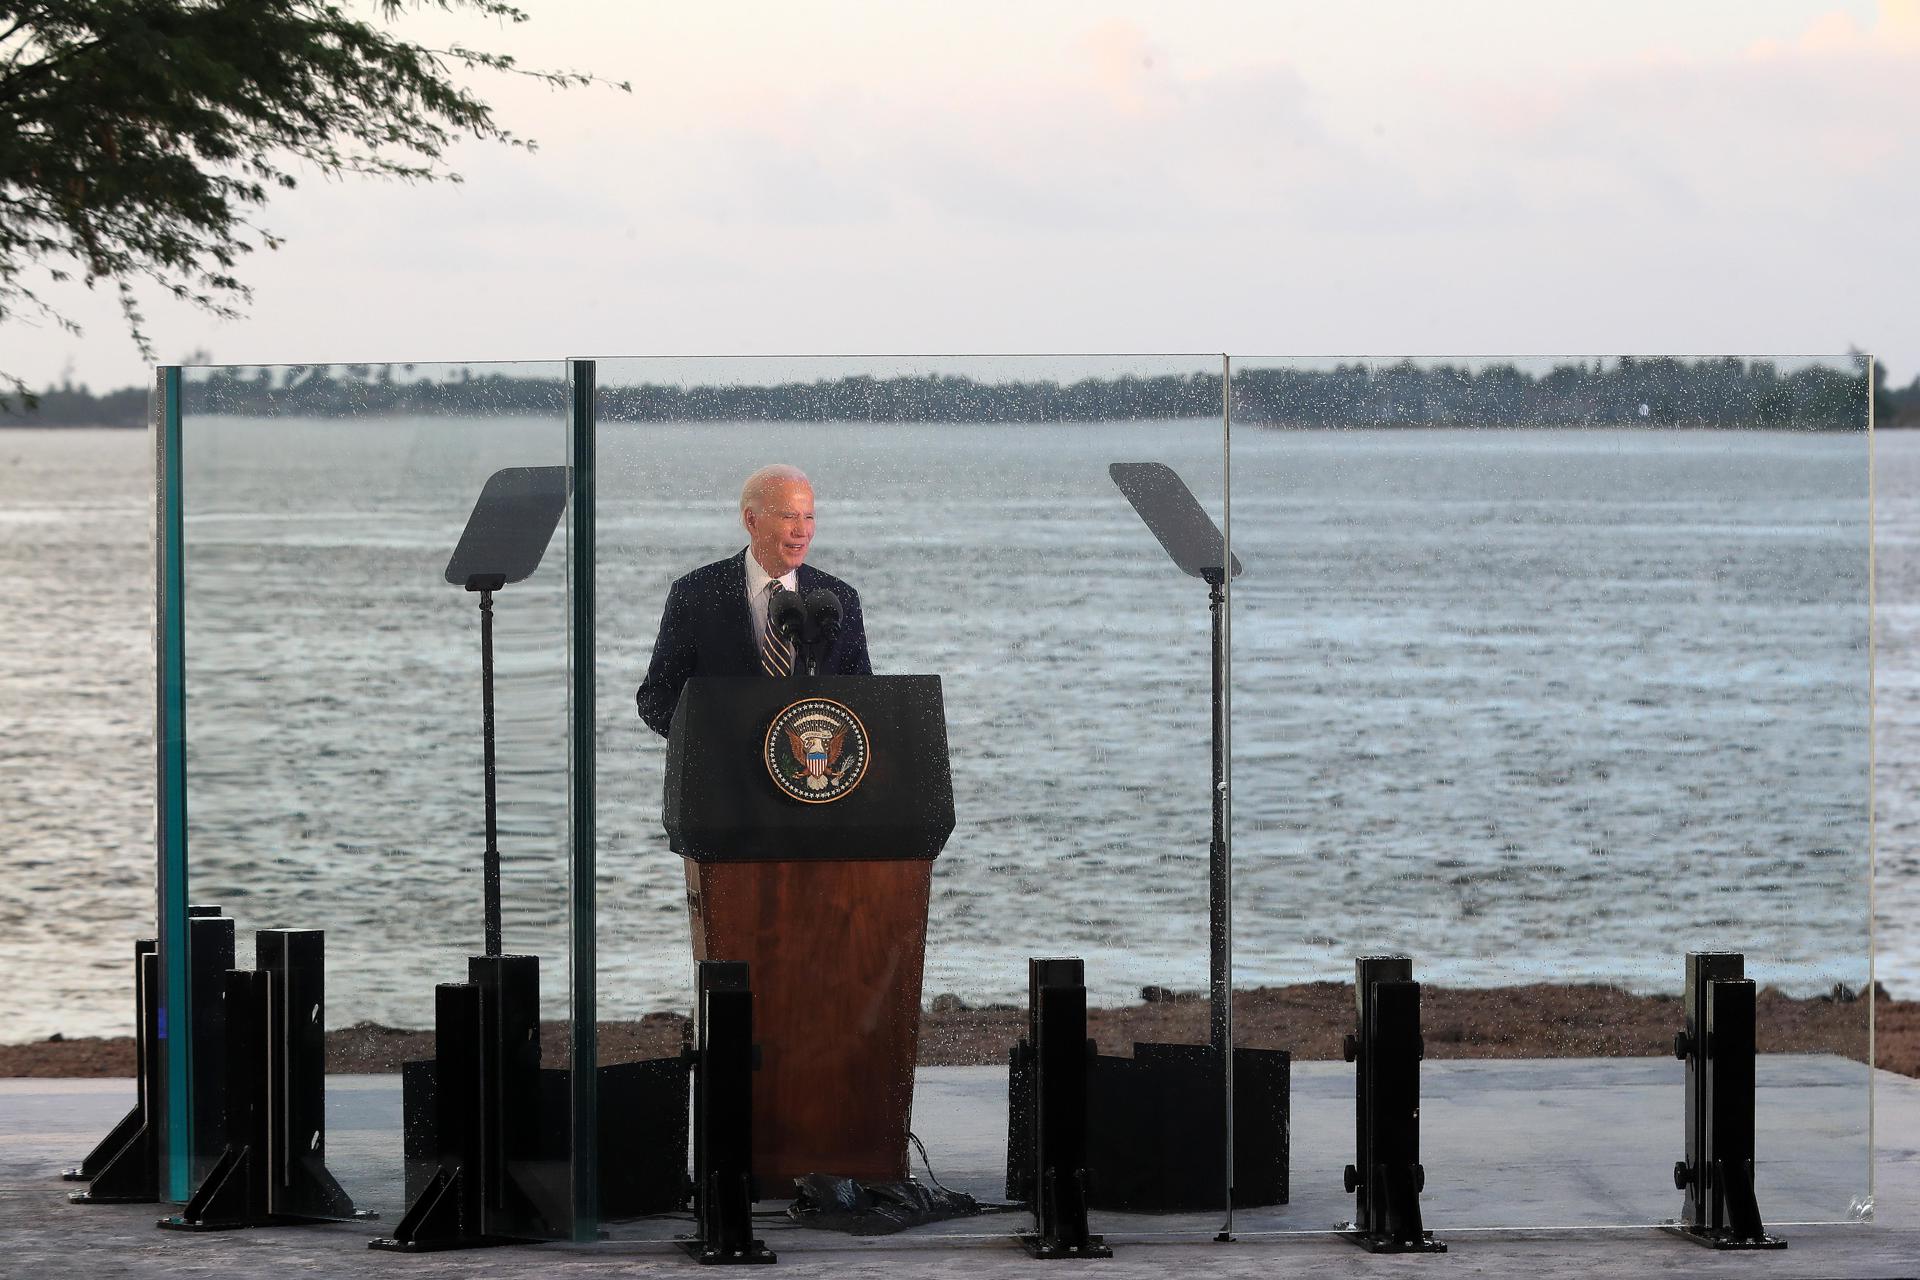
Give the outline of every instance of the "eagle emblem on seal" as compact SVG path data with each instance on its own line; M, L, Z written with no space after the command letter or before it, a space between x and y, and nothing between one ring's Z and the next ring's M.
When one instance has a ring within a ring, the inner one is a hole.
M815 697L801 700L783 709L768 727L764 749L765 763L776 786L789 797L809 803L825 803L842 798L856 788L864 776L870 753L866 730L852 710L836 700Z

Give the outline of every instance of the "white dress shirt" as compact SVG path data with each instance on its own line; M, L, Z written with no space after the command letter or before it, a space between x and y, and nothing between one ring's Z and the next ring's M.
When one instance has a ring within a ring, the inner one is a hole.
M750 614L751 636L756 652L767 625L768 603L767 583L774 580L763 568L749 549L745 555L746 587ZM789 591L797 590L797 569L782 576L778 581Z

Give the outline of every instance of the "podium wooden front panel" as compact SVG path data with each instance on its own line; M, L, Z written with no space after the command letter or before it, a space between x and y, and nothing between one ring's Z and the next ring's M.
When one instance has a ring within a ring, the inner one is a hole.
M762 1056L753 1084L754 1168L765 1199L790 1198L792 1177L810 1173L837 1174L868 1180L899 1180L907 1176L907 1140L916 1058L931 861L698 862L685 860L695 960L745 961L750 967L755 1038Z

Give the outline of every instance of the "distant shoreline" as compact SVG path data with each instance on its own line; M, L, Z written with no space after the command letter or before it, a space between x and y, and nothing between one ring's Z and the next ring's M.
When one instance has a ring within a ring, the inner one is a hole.
M1920 377L1904 390L1869 384L1865 359L1852 369L1812 364L1784 371L1773 361L1732 357L1693 360L1623 357L1610 363L1575 361L1546 367L1498 361L1465 364L1357 363L1312 368L1248 365L1236 369L1226 387L1219 372L1133 373L1070 380L990 381L950 374L852 375L808 381L687 385L602 383L597 392L603 420L641 422L980 424L1030 425L1203 419L1218 416L1229 393L1237 423L1300 428L1490 427L1607 427L1858 430L1866 424L1869 396L1880 426L1920 421ZM443 377L416 376L416 366L312 366L196 369L183 395L193 416L332 418L561 415L571 393L564 380L432 365ZM130 387L96 395L84 386L63 385L38 392L33 409L15 403L0 413L0 426L138 427L146 422L148 388Z
M1379 430L1441 430L1490 431L1648 429L1630 424L1557 422L1551 423L1470 424L1322 424L1262 422L1250 424L1271 431ZM15 422L0 416L0 440L7 431L139 431L147 429L148 423L61 423ZM1688 431L1795 431L1791 428L1706 426L1668 424L1661 429ZM1875 421L1875 431L1920 429L1920 411L1892 421ZM413 417L398 411L379 414L356 415L345 421L362 421ZM952 425L1001 425L1014 427L1034 424L1011 422ZM822 425L841 425L861 420L842 420L820 420ZM610 425L645 425L642 421L623 420Z

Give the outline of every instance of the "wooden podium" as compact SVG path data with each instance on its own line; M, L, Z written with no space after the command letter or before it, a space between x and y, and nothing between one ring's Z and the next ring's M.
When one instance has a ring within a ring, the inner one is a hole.
M664 816L672 850L684 857L694 958L747 962L752 986L755 1035L761 1057L753 1088L753 1172L768 1198L784 1198L794 1176L818 1173L897 1181L907 1175L907 1136L914 1081L931 864L953 829L952 792L940 680L930 675L805 678L711 677L687 681L669 735ZM856 727L837 746L832 765L858 783L827 800L847 780L817 766L819 792L809 791L798 735L788 738L776 719L804 715L816 699L851 713Z

